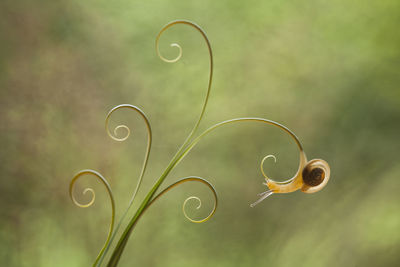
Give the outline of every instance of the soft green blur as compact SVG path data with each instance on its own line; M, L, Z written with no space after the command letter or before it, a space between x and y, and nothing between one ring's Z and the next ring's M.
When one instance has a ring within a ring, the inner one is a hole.
M180 25L168 30L161 40L161 52L167 57L173 58L177 49L169 48L170 42L179 42L183 49L183 58L176 64L167 64L156 57L154 46L155 36L164 24L175 19L189 19L201 25L208 35L213 48L215 64L213 89L201 130L222 120L245 116L263 117L283 123L298 135L309 158L323 158L331 165L331 179L326 188L315 194L292 193L272 196L254 208L248 207L265 188L259 166L261 159L268 154L276 155L278 162L267 161L265 169L270 176L283 181L294 174L298 164L298 150L289 136L275 127L248 123L227 126L216 131L201 142L169 176L163 187L179 178L191 175L204 177L216 186L220 202L216 215L204 224L192 224L183 217L181 206L186 196L197 195L204 200L202 209L196 210L196 203L192 203L190 212L196 219L206 215L212 206L212 196L202 184L187 184L173 190L148 210L136 227L122 257L120 266L398 266L400 259L400 167L399 163L400 99L400 2L396 0L368 1L276 1L223 1L45 0L0 0L0 262L2 266L91 266L105 240L110 220L110 208L105 189L92 176L81 180L75 193L82 203L90 199L80 191L90 184L96 191L96 202L91 208L81 209L73 205L68 195L69 181L78 170L89 168L99 171L109 180L115 195L118 217L125 210L134 189L144 155L146 139L144 124L138 116L128 111L121 111L113 117L113 123L125 123L132 128L132 137L122 144L111 140L104 131L104 119L109 109L118 104L129 103L141 107L148 115L155 133L148 171L134 207L138 205L186 137L198 116L205 93L209 64L206 46L200 35L188 26Z

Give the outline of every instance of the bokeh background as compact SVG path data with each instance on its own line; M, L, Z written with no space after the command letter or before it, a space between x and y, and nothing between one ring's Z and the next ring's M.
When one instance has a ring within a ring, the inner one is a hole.
M148 114L154 133L154 144L144 182L138 196L140 201L161 173L194 124L205 96L209 63L205 43L196 31L183 25L169 29L161 39L161 51L167 57L174 57L176 52L168 43L179 42L183 48L183 58L175 64L164 63L155 55L154 40L162 26L173 19L189 19L201 25L208 35L214 51L215 77L209 105L201 129L223 120L243 116L265 117L285 124L298 135L309 158L322 158L330 163L332 175L327 187L315 194L296 193L272 196L254 208L248 207L265 188L259 166L261 159L268 154L276 155L278 163L266 162L265 170L279 181L291 177L298 168L298 152L294 142L279 129L255 123L244 123L221 128L202 141L170 175L163 186L187 175L202 176L214 184L218 192L220 203L215 217L203 224L192 224L182 216L181 205L186 196L197 195L203 199L203 209L187 211L196 218L206 215L212 206L212 196L202 184L187 184L175 189L150 208L138 224L121 259L122 266L398 266L400 261L400 167L399 163L400 97L400 2L395 0L369 1L219 1L47 0L1 0L0 8L0 261L2 266L91 266L105 239L110 217L110 207L105 190L94 178L85 177L78 184L76 195L83 202L90 198L80 191L90 184L96 191L96 202L91 208L81 209L73 205L68 196L69 181L78 170L90 168L101 172L110 182L116 198L118 217L125 210L136 183L145 150L145 126L138 116L128 111L121 111L113 117L113 123L125 123L133 129L131 138L121 143L111 140L104 131L105 114L115 105L125 103L137 104Z

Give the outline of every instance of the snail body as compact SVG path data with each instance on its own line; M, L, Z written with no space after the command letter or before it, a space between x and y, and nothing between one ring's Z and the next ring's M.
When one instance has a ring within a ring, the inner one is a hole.
M308 161L304 151L300 151L300 161L298 169L296 173L292 178L285 181L280 182L272 180L264 173L263 166L264 161L269 158L272 158L276 161L275 157L271 155L264 157L261 163L261 172L263 173L266 182L264 184L270 189L258 195L262 197L250 206L253 207L269 196L275 193L290 193L295 191L300 190L305 193L314 193L320 191L326 185L329 180L330 176L330 168L328 164L325 160L319 159L315 159Z

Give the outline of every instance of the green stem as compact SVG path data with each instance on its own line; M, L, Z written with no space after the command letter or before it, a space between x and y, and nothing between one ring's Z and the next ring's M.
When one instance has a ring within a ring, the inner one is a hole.
M274 121L261 118L253 118L240 118L228 120L222 122L214 125L209 128L192 141L189 145L181 147L176 154L164 172L152 188L144 200L134 216L126 228L119 241L113 253L107 266L112 267L117 265L127 242L132 231L138 220L141 216L143 212L147 209L149 203L157 190L170 172L190 151L199 141L209 133L214 130L221 126L237 122L242 122L251 121L260 122L275 126L279 128L287 133L293 138L301 153L303 150L302 146L297 136L293 132L283 125L278 123Z
M192 22L184 20L177 20L169 23L162 28L156 38L156 52L163 61L172 63L179 60L182 51L180 46L174 43L173 46L178 47L180 51L179 55L176 59L172 60L165 59L159 52L159 40L164 31L173 26L179 24L187 25L192 27L197 30L201 34L205 41L208 49L210 62L209 77L206 95L199 117L188 136L175 155L163 173L147 195L140 206L123 233L109 261L108 266L115 266L117 265L123 250L134 226L155 193L167 176L179 160L181 153L190 141L196 132L204 116L208 101L212 85L213 71L213 58L211 45L204 31L196 24Z
M113 231L115 219L115 202L111 188L107 180L99 173L93 170L82 170L76 174L73 178L70 183L69 192L70 197L76 206L83 208L90 207L94 203L95 199L95 191L91 188L86 188L82 193L91 192L92 194L92 198L90 202L86 204L82 204L78 202L75 198L73 194L73 190L76 182L79 178L85 175L92 175L102 182L106 188L111 202L111 212L112 212L110 225L109 230L106 241L98 255L93 265L94 267L98 265L101 258L106 251L107 246L110 242Z
M119 125L115 128L114 133L116 136L116 131L120 128L125 128L127 131L127 135L122 138L118 138L112 134L109 129L109 121L112 114L116 111L120 109L127 108L132 110L138 113L142 118L144 120L147 131L147 144L146 151L140 175L137 184L130 201L128 206L118 222L117 226L106 244L104 251L101 255L99 259L98 258L93 266L101 266L102 263L118 231L129 211L135 199L142 182L147 166L150 154L152 142L152 132L150 123L148 118L144 112L140 108L133 105L127 104L122 104L117 106L116 106L109 111L106 117L105 124L106 131L109 136L114 140L119 141L125 141L129 136L130 132L129 127L123 125Z
M118 263L127 242L134 227L154 195L157 190L173 168L176 166L176 162L179 160L179 156L183 149L185 144L183 144L173 158L163 173L158 180L154 185L145 198L138 209L126 228L121 237L115 248L107 266L110 267L117 266Z

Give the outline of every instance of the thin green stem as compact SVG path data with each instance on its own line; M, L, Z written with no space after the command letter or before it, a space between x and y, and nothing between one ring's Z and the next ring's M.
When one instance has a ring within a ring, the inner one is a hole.
M133 105L129 104L122 104L116 106L109 111L106 117L105 126L107 134L114 140L119 141L125 141L129 137L130 133L129 127L125 125L118 125L114 130L114 135L110 133L109 126L109 120L112 114L116 111L120 109L127 108L133 110L139 114L142 118L144 120L147 132L147 145L143 163L137 184L130 201L128 206L128 210L130 208L136 196L142 182L146 169L151 149L152 141L152 132L150 123L145 113L139 108ZM116 138L117 131L122 128L127 131L127 135L122 138Z
M95 199L95 191L91 188L86 188L82 193L91 192L92 194L92 198L90 202L86 204L82 204L77 201L73 195L73 191L76 181L81 177L88 174L93 175L99 180L101 181L106 188L111 202L111 208L112 213L110 225L108 235L106 241L95 260L93 266L97 266L101 257L105 252L106 248L110 241L114 226L115 218L115 203L112 191L110 186L107 180L99 173L93 170L82 170L76 174L73 178L70 183L69 192L70 197L76 206L83 208L90 207L94 203Z
M204 218L199 220L195 220L191 218L187 215L185 210L185 206L188 201L192 199L195 199L199 201L199 206L196 208L200 208L201 204L201 200L197 197L192 196L186 199L183 204L182 209L185 217L190 221L196 223L202 223L208 220L214 215L218 205L218 199L216 191L212 184L210 183L206 180L200 177L192 176L191 176L179 180L175 182L167 187L154 197L151 201L146 207L146 209L148 208L157 200L163 195L170 191L172 189L178 186L183 183L192 181L199 182L204 184L212 191L214 198L214 206L212 210L209 214L209 215Z
M152 141L152 132L150 123L145 113L139 108L133 105L127 104L122 104L117 106L116 106L109 111L106 117L105 124L105 128L107 133L113 140L120 141L124 141L128 138L130 134L130 130L128 126L122 125L118 125L114 130L114 135L110 132L109 127L109 121L112 114L116 111L123 108L127 108L133 110L139 114L142 118L144 120L147 132L147 145L143 163L140 175L137 184L127 208L126 209L120 219L108 242L105 247L104 252L101 256L99 261L95 264L100 267L119 229L127 215L130 209L133 204L135 198L140 187L146 170L151 149ZM125 129L127 132L126 136L122 138L117 138L117 131L122 128Z
M285 126L281 124L274 121L262 118L250 117L245 117L243 118L237 118L224 121L216 124L212 126L206 130L190 143L179 157L174 166L180 162L185 156L203 137L207 135L214 130L224 125L230 124L238 122L247 122L251 121L260 122L275 126L289 134L295 142L301 152L303 152L303 149L301 144L299 140L295 134L289 129Z
M134 227L141 215L144 211L154 195L157 190L170 172L176 164L175 163L178 159L180 154L184 147L182 146L179 150L175 155L163 173L157 181L153 186L141 204L133 217L125 229L115 248L107 266L109 267L116 266L118 263L121 255L123 251L131 233Z
M169 28L173 26L178 24L182 24L190 26L197 30L201 34L205 41L208 49L210 62L209 77L207 89L205 98L199 117L191 131L185 140L176 153L164 172L148 194L129 224L120 239L110 261L111 262L113 258L117 257L119 258L126 243L122 241L130 232L128 228L133 226L142 211L154 194L168 174L173 169L174 163L180 154L190 141L196 132L204 116L205 111L207 106L210 93L212 85L213 71L213 57L211 45L207 36L200 26L192 22L184 20L177 20L169 23L162 28L156 38L156 50L157 54L163 61L171 63L179 60L182 54L182 48L177 44L172 44L173 47L178 47L180 53L177 58L170 60L167 59L162 56L159 50L159 41L162 34ZM112 241L121 224L121 222L125 217L128 211L126 211L123 216L117 227L117 228L112 237ZM133 197L128 208L132 205ZM113 110L112 110L107 117L111 114ZM109 246L111 244L108 244L107 251ZM118 252L119 249L121 252Z
M169 28L173 26L178 24L182 24L190 26L195 29L201 34L205 41L208 49L209 55L209 77L207 89L205 98L199 117L191 131L186 139L182 145L178 150L177 155L181 150L181 149L187 145L196 132L204 116L205 111L207 106L212 85L213 75L213 55L211 45L207 36L203 29L198 25L190 21L184 20L177 20L169 23L164 26L157 35L155 44L156 48L157 55L164 61L169 63L173 63L179 60L182 54L182 48L177 44L171 44L171 46L179 48L179 54L176 58L171 60L164 58L161 54L159 50L159 40L162 34Z

